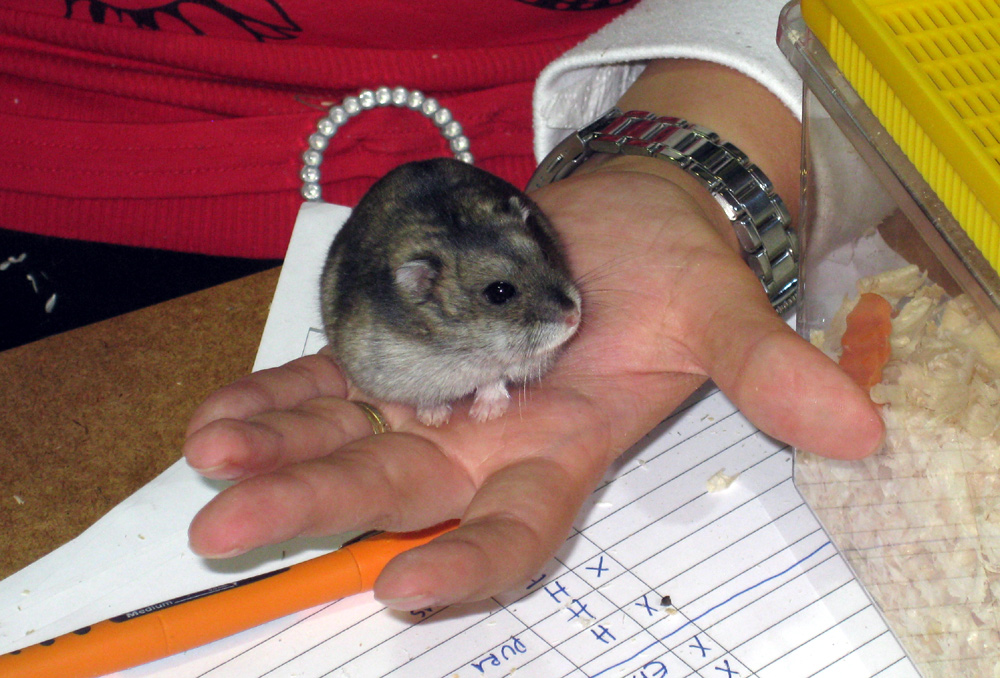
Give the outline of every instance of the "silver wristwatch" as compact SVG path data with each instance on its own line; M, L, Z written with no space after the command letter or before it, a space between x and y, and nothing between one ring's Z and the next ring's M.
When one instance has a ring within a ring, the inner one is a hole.
M711 131L678 118L657 116L643 111L624 112L615 108L558 144L537 168L527 187L530 191L567 177L592 155L600 153L651 156L672 162L697 178L706 186L732 222L747 262L760 280L773 307L780 315L793 306L797 296L799 269L798 239L790 226L790 214L768 179L740 150Z

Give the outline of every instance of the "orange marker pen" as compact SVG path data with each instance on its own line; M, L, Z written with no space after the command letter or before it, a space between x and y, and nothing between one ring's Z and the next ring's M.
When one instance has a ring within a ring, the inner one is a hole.
M110 619L51 640L0 656L0 677L9 678L94 678L188 650L298 611L371 589L376 578L390 560L400 553L426 543L457 526L457 520L436 527L409 533L384 533L347 544L337 551L279 570L156 604Z

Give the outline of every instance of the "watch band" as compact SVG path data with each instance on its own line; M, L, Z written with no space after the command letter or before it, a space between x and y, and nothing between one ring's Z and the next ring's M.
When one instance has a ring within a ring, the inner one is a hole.
M733 144L721 141L716 133L678 118L661 116L642 111L623 112L615 107L586 127L572 134L554 148L536 170L527 187L528 192L569 176L588 158L599 153L651 156L672 162L700 180L721 206L732 223L748 264L759 278L772 305L780 315L794 305L797 297L799 270L799 248L797 236L790 226L791 219L787 209L766 176Z

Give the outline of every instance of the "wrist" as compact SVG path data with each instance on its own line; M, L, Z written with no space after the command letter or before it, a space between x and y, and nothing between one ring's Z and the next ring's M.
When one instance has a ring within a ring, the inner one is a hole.
M663 59L650 62L637 80L619 100L615 106L621 110L641 110L685 119L711 129L724 139L738 146L770 179L776 193L784 199L794 225L797 220L800 179L801 125L795 114L768 89L755 79L722 64L692 59Z
M616 107L559 143L541 163L528 185L529 191L570 176L595 155L604 155L645 158L676 167L700 182L724 213L738 240L745 260L760 281L773 307L781 314L791 308L797 298L798 280L798 240L791 228L791 219L785 204L775 192L771 181L741 150L705 127L672 116L659 116L643 111L623 112ZM703 194L695 189L686 191L692 198Z
M691 199L689 203L730 247L736 253L742 255L742 248L727 216L705 186L683 169L677 166L651 157L618 155L597 154L581 164L575 175L598 174L617 174L624 177L630 174L647 176L660 181L665 181L680 190Z

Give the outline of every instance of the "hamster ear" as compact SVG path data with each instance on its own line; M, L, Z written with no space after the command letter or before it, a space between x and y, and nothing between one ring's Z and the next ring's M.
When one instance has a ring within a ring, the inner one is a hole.
M519 215L523 222L526 223L531 214L531 208L522 201L519 196L514 195L510 197L508 203L511 209L515 214Z
M423 300L428 297L434 282L438 275L438 269L431 261L424 259L417 259L406 262L395 269L394 275L396 284L407 296Z

